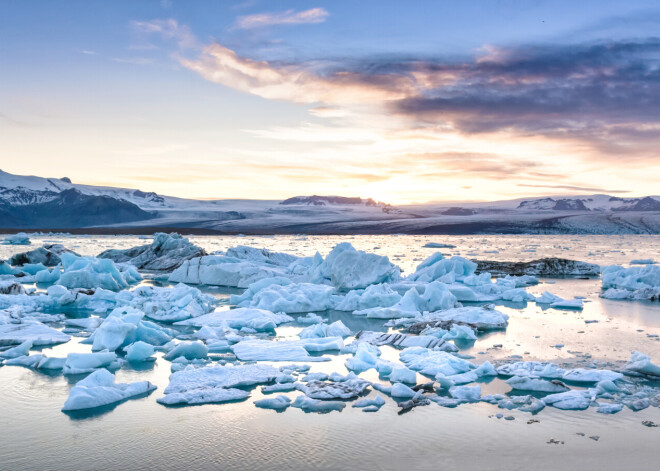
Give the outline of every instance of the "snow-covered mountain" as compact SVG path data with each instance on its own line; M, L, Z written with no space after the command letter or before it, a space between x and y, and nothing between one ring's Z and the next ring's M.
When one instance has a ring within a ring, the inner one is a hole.
M660 234L660 197L623 198L607 195L544 197L494 202L409 205L396 207L370 199L335 196L298 196L281 201L257 200L194 200L177 198L139 190L76 184L67 178L48 178L14 175L0 170L0 229L62 229L101 232L153 232L157 230L182 230L201 233L306 233L310 234L445 233L461 234L472 233L629 233Z

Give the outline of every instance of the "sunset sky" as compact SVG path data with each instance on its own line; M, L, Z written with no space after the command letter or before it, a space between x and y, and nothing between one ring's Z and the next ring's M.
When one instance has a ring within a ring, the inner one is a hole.
M279 199L296 195L321 194L370 197L395 204L434 201L496 200L538 195L607 193L622 196L660 194L660 3L652 1L358 1L72 1L3 0L0 6L0 169L12 173L71 178L74 182L129 187L181 197Z

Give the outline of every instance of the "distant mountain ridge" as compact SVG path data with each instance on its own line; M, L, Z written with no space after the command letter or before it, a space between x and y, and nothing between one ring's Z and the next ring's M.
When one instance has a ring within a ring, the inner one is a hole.
M15 230L37 229L41 230L62 229L108 233L116 232L149 233L168 229L212 234L227 233L278 234L391 234L396 233L433 234L513 233L564 234L660 234L660 196L625 198L600 194L595 195L527 198L506 201L475 203L437 203L395 206L369 198L313 195L297 196L280 201L250 200L195 200L178 198L141 190L76 184L67 178L48 178L14 175L0 170L0 228Z

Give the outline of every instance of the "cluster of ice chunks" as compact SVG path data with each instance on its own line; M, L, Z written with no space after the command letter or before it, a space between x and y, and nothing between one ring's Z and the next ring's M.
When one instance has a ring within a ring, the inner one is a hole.
M488 361L478 366L454 354L457 349L449 340L474 341L479 331L506 328L507 316L491 307L460 307L460 300L532 300L558 307L578 308L578 301L564 300L548 293L536 299L523 289L538 280L529 277L508 277L492 282L489 274L475 274L474 263L459 257L445 259L438 253L423 262L414 274L404 279L387 258L355 250L348 244L340 244L326 257L300 257L238 246L211 260L237 279L254 281L242 295L230 297L236 309L215 312L212 298L182 283L173 288L141 287L117 292L99 287L85 288L88 274L70 275L78 286L68 289L60 283L49 288L47 294L31 294L6 283L8 293L0 294L0 307L17 306L23 310L20 316L0 315L0 344L13 345L0 353L5 363L40 369L60 369L66 374L95 374L89 384L82 383L73 400L95 407L149 391L152 386L117 385L106 369L115 370L125 362L153 361L155 352L162 351L174 370L165 396L158 401L164 404L194 404L243 400L250 395L243 387L263 383L262 393L302 392L294 401L283 395L258 401L257 406L282 410L292 405L312 413L344 409L346 400L364 395L369 387L392 397L404 411L433 402L446 407L482 400L509 409L537 412L547 405L570 410L596 405L601 413L617 413L624 405L636 411L660 402L656 389L622 383L622 372L577 368L566 371L552 364L513 364L494 367ZM345 367L357 373L373 368L392 385L368 382L354 375L311 373L300 379L295 370L274 370L274 375L264 374L263 365L206 366L213 352L232 352L239 361L327 361L319 352L354 352ZM65 319L59 314L50 314L53 320L66 320L68 329L89 332L94 353L55 358L28 353L33 346L69 340L68 335L43 324L45 314L26 314L26 310L55 312L65 307L103 313L113 311L105 318ZM410 333L358 332L354 343L345 347L342 339L352 334L340 321L329 325L311 311L320 311L338 309L378 318L390 318L389 326L406 328ZM130 266L63 253L64 272L56 274L58 282L66 272L90 272L110 276L116 284L136 282L140 275ZM286 313L309 313L298 321L315 323L301 331L299 340L272 341L258 337L271 334L278 325L295 320ZM660 370L647 356L636 352L622 370L623 374L657 380ZM497 375L507 377L512 393L482 397L480 385L466 386ZM353 405L367 411L377 411L386 401L378 396L360 399ZM381 359L378 344L401 348L400 363ZM23 273L53 275L40 260L23 265ZM199 329L192 334L183 334L146 319L175 323L175 327ZM240 380L216 381L226 367ZM546 394L544 398L511 395L516 391ZM430 383L417 384L418 374L432 378ZM571 389L566 383L593 386L587 389ZM164 235L148 248L161 245L170 236Z
M601 274L602 278L602 287L605 291L601 296L608 299L631 300L660 300L660 266L650 264L643 266L635 266L630 268L626 268L615 265L604 267Z

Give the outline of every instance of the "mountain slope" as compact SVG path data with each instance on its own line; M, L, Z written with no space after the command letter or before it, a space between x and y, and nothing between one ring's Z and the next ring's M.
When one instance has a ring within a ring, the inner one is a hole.
M67 178L58 179L15 175L0 171L0 228L23 229L62 229L83 231L150 233L160 230L186 230L199 233L314 234L389 234L394 233L447 234L495 233L581 234L660 234L660 197L621 198L608 195L598 195L527 198L495 202L409 205L396 207L370 199L335 196L298 196L281 201L245 200L191 200L165 196L139 190L74 184Z

